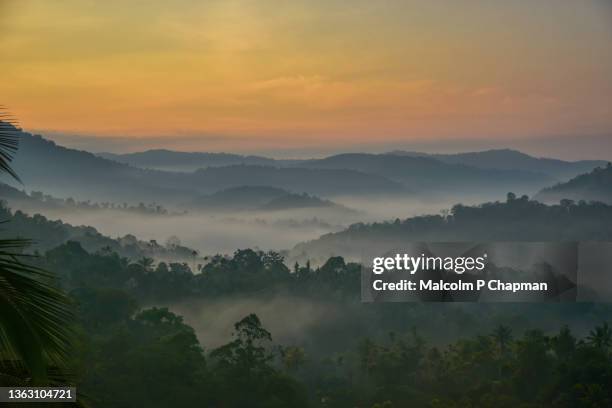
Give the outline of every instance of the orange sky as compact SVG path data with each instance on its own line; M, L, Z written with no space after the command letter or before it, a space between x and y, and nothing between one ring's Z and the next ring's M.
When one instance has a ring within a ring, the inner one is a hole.
M324 145L349 146L353 143L407 143L431 140L523 138L612 134L612 6L606 0L492 1L338 1L332 0L280 1L228 0L196 1L0 0L1 103L10 107L24 128L48 132L141 140L143 149L161 140L173 148L203 150L248 150L306 148Z

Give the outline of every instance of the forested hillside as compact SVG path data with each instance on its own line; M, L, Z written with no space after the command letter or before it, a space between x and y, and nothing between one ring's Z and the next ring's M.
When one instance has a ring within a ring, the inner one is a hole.
M228 257L212 257L197 275L185 263L134 264L112 252L87 253L77 242L69 242L45 253L35 264L56 272L64 289L68 291L77 304L82 341L74 348L70 363L76 373L78 389L98 406L123 407L145 402L150 407L166 407L171 404L233 407L389 407L398 406L467 408L477 406L583 407L606 406L612 397L610 393L612 330L604 321L612 315L610 305L558 304L362 304L359 300L359 265L347 263L341 258L332 258L319 268L296 264L290 269L278 253L241 250ZM209 309L218 310L222 304L242 314L224 341L210 344L201 340L213 335L210 325L195 331L190 325L198 325L198 315ZM325 315L287 332L277 321L290 322L303 313L321 313ZM255 314L242 310L256 299L267 306ZM169 305L171 310L164 307L142 308L141 304ZM171 309L183 309L185 319ZM286 303L288 298L291 308L274 306Z
M360 223L352 225L344 231L325 235L318 239L297 245L291 252L291 259L324 259L330 256L346 256L352 258L358 257L367 249L384 251L410 241L429 242L533 241L607 241L612 240L612 206L596 202L592 203L564 201L555 205L548 205L532 200L525 196L518 198L510 192L506 202L493 202L475 206L455 205L448 214L430 215L399 220L368 224Z
M597 201L612 204L612 166L609 162L605 167L599 167L588 173L580 175L566 182L542 190L535 198L547 202L563 200L563 199L577 201Z
M90 251L116 252L122 256L134 259L146 257L179 261L194 261L194 250L178 245L166 245L151 241L141 241L131 234L115 239L105 236L97 231L93 226L73 226L58 220L50 220L41 214L30 215L18 210L13 211L0 202L0 220L4 221L0 228L0 236L25 238L32 241L31 250L46 251L68 241L78 241L81 246Z

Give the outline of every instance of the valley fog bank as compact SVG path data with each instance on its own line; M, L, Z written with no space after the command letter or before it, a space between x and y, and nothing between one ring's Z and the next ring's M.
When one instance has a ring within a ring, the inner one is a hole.
M331 232L337 232L356 222L369 222L389 220L427 214L435 214L447 209L458 202L470 203L477 202L482 198L467 197L462 200L451 200L439 198L397 197L379 197L365 198L341 196L333 198L335 202L357 211L344 213L317 208L276 211L243 211L229 212L208 210L181 214L161 214L153 215L133 213L102 209L89 211L81 210L50 209L40 212L52 219L60 219L72 225L91 225L103 234L112 237L122 237L130 233L143 240L155 240L161 244L173 235L179 237L183 245L197 250L203 255L210 255L218 253L229 254L240 248L258 248L264 250L283 250L290 249L298 243L314 239Z

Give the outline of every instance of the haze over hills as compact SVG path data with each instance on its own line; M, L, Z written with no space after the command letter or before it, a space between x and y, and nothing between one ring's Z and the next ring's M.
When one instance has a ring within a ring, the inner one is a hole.
M605 167L599 167L588 173L580 175L566 182L544 189L536 195L535 199L545 202L558 202L563 199L568 199L576 201L584 200L585 201L597 201L612 204L612 166L609 162Z
M458 164L448 164L432 158L358 153L336 155L327 158L302 162L300 166L308 168L331 169L344 168L379 175L403 183L413 190L418 191L468 192L477 193L484 191L504 193L510 190L516 190L524 192L530 192L554 180L547 175L521 170L505 170L489 169L485 170Z
M317 239L295 245L288 258L302 262L308 259L318 261L333 256L341 256L360 261L365 253L384 253L393 248L400 248L410 242L493 242L497 241L564 242L586 240L607 241L612 240L612 206L601 203L593 203L581 205L548 205L523 197L515 199L513 195L505 202L486 203L476 206L455 205L447 216L441 215L428 215L386 222L366 223L357 223L340 232L327 234Z
M257 208L267 203L276 198L289 193L284 189L266 186L241 186L222 190L209 195L199 197L194 201L194 205L198 208L217 209L230 211L239 210L245 210Z
M304 193L300 194L290 193L277 197L260 207L260 209L270 211L294 209L319 208L325 208L336 209L346 211L350 211L350 210L329 200L325 200L315 196Z
M210 195L197 198L194 204L197 208L208 209L212 209L222 211L255 211L262 210L266 211L311 208L332 208L341 209L349 211L349 209L336 204L331 201L322 199L318 197L304 193L300 194L292 193L286 190L278 188L265 186L243 186L222 190Z
M123 154L105 153L97 153L98 156L136 167L161 170L189 172L200 168L215 167L220 167L232 165L253 165L276 166L280 164L290 163L292 161L285 161L277 160L260 156L246 156L228 153L186 152L173 151L164 149L157 149L140 152Z
M311 167L327 168L334 167L333 162L339 159L346 160L346 154L340 154L321 159L304 160L300 159L287 160L260 156L248 156L226 153L186 152L159 149L127 154L99 153L98 156L106 158L136 167L164 170L183 171L194 171L199 168L218 167L233 165L262 165L280 167ZM590 171L596 167L605 165L606 161L594 160L566 161L552 158L534 157L516 150L508 149L489 150L451 154L434 154L397 150L386 154L395 156L427 158L448 164L459 164L479 169L496 170L513 170L544 174L558 181L565 181L577 175ZM364 163L360 167L372 165Z
M175 215L184 213L170 212L162 206L154 203L139 203L136 205L128 205L127 203L103 202L97 202L89 200L79 201L69 198L60 198L38 191L33 190L29 192L24 189L19 189L0 182L0 202L4 202L10 209L18 209L30 214L61 214L88 211L94 212L102 210L145 215Z
M167 206L179 206L220 191L240 187L268 187L318 196L322 198L349 197L394 196L415 197L430 194L474 202L474 198L497 199L509 191L530 195L559 181L555 176L566 175L598 162L567 162L549 159L536 159L518 152L508 150L425 157L419 154L342 154L320 159L293 161L276 160L257 156L244 156L228 154L185 153L160 150L117 156L111 160L86 152L60 146L42 137L21 132L20 148L13 164L28 190L37 190L61 198L72 197L79 200L136 204L140 202L161 204ZM181 165L188 166L208 163L208 167L189 172L169 171L136 167L135 162L175 169ZM284 205L304 205L306 198L285 199ZM130 164L117 162L118 157L129 158ZM512 165L513 157L519 164Z
M136 168L98 157L88 152L66 148L37 135L20 132L19 149L13 162L13 166L28 190L38 190L59 197L72 197L76 199L100 201L133 202L143 201L148 202L185 199L190 196L189 190L175 174ZM3 178L8 184L16 184L9 179Z
M177 262L187 261L192 262L194 258L193 249L178 244L162 245L153 240L143 241L130 234L116 238L101 234L97 229L91 226L75 226L59 220L53 220L39 214L33 215L26 214L18 210L13 211L0 203L0 215L5 222L0 232L0 237L28 237L32 242L31 250L44 251L54 248L58 245L72 241L78 242L82 247L91 252L105 251L109 253L114 252L122 256L134 259L140 258L144 256Z
M455 164L461 164L483 169L518 170L528 171L546 174L561 181L566 180L582 173L590 171L594 168L605 164L605 161L597 160L566 161L557 159L545 158L537 158L515 150L509 149L497 149L477 152L471 152L452 154L430 154L417 152L399 151L395 151L388 153L389 155L415 157L425 157L432 158L446 163Z
M240 165L203 169L190 173L186 173L141 169L96 156L88 152L65 148L41 137L21 132L20 148L14 160L14 167L28 189L39 190L56 196L98 201L178 203L190 202L194 197L228 188L248 185L257 186L263 185L320 195L349 194L361 195L374 194L397 194L406 190L401 184L382 177L350 170L333 170L292 168L282 169L268 166Z

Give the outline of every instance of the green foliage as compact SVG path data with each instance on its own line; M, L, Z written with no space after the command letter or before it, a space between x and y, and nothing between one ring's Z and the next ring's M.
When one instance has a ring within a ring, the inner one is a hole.
M304 392L294 380L275 369L271 364L274 357L270 349L265 346L272 341L270 333L262 327L259 319L256 315L251 314L235 324L234 340L227 344L212 351L210 355L217 386L221 389L222 398L219 403L229 407L241 407L245 406L258 407L290 406L295 407L307 406Z
M509 193L507 202L493 202L475 206L455 205L448 215L429 215L410 218L403 220L366 224L361 223L355 224L343 231L324 235L316 240L297 245L291 252L296 258L303 254L315 255L332 253L346 256L358 256L365 251L371 252L379 248L382 252L395 245L400 245L408 241L427 242L442 242L531 241L556 242L579 241L612 241L612 205L596 202L566 202L562 205L547 205L529 199L525 196L519 197Z
M167 246L161 245L154 241L140 241L130 234L118 239L113 239L103 235L94 228L89 226L74 226L65 223L60 220L51 220L40 214L29 215L19 210L13 211L7 207L5 203L0 200L0 220L5 222L0 233L0 237L27 237L32 240L32 248L38 251L47 251L70 241L76 241L86 250L92 252L99 251L109 253L115 252L124 257L135 259L146 257L168 258L176 260L193 261L194 257L192 249L173 243Z
M23 361L31 373L35 382L44 382L47 378L46 369L48 364L60 365L65 362L69 350L72 315L69 298L52 285L55 276L43 270L24 263L21 252L29 242L20 240L0 240L0 318L0 353L3 361L17 359Z
M92 396L98 406L111 407L129 407L137 405L151 407L186 406L206 406L210 396L205 357L192 328L183 323L182 318L164 309L154 308L143 311L133 318L127 318L97 327L90 332L90 341L85 352L87 368L83 375L81 386L83 391Z
M602 325L596 327L588 334L587 341L594 346L600 349L604 350L608 350L612 345L612 331L607 322Z
M68 297L54 286L54 275L25 263L23 251L31 242L21 239L1 239L0 244L0 381L5 382L7 377L13 382L30 377L28 382L32 384L44 384L50 381L48 366L63 366L67 359L71 337L72 314ZM19 142L19 132L10 121L10 117L0 108L0 173L7 173L15 179L20 180L10 164Z
M549 321L551 316L564 319L611 314L604 305L515 305L505 309L500 305L483 306L413 305L400 304L362 305L359 301L359 266L334 256L318 268L297 265L291 272L278 253L242 250L229 257L213 256L197 275L187 265L159 263L146 271L111 252L89 253L73 241L49 251L37 261L61 272L62 281L78 304L82 339L74 351L72 365L78 373L78 386L101 407L149 406L258 407L308 406L341 408L382 406L447 407L576 407L607 406L612 395L612 356L609 346L609 327L603 323L579 340L566 325L553 335L539 329L518 330L522 322L499 313L504 309L533 320L528 327ZM322 300L329 307L350 306L356 309L345 321L317 322L311 333L301 333L290 347L276 344L258 316L251 314L235 324L233 337L207 354L193 331L181 317L162 307L138 311L137 303L159 304L168 300L217 299L239 295L271 296L277 293L289 294L294 299ZM429 326L447 334L453 326L484 331L487 335L465 335L460 339L421 334ZM388 328L394 330L384 340L379 334ZM419 333L406 327L419 327Z
M19 145L19 131L12 122L14 120L9 113L5 111L4 107L0 105L0 173L6 173L16 180L20 181L19 177L13 169L10 164Z

